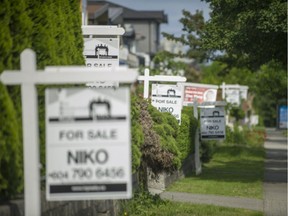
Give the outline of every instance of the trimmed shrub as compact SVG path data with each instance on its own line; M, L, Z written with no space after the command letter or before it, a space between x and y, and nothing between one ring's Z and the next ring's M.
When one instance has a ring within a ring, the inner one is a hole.
M180 155L180 152L177 146L177 144L176 140L178 132L179 126L177 121L174 116L173 117L170 113L164 112L160 112L154 107L149 103L148 106L148 110L150 114L153 121L153 129L160 137L160 145L161 147L174 155L173 160L173 164L171 167L172 169L181 167Z
M0 156L0 200L7 199L20 192L23 188L23 173L21 163L22 162L21 155L22 151L22 147L19 136L18 129L18 122L17 122L15 110L7 92L6 88L0 83L0 108L1 112L0 119Z
M177 137L177 145L179 150L181 154L180 158L182 162L189 154L190 154L194 151L194 147L195 133L198 123L198 121L193 117L193 113L191 108L187 107L183 107L181 121L181 123Z
M77 65L84 64L83 49L83 40L81 28L81 14L78 0L49 0L45 1L31 0L5 0L0 2L0 29L0 45L1 49L0 56L0 74L3 70L10 69L19 69L20 54L26 48L31 48L36 52L38 68L42 68L47 65ZM22 165L21 167L22 149L18 143L22 141L20 87L19 86L7 87L10 98L7 95L6 88L0 87L1 106L6 106L2 109L0 130L1 136L1 153L5 153L8 148L11 152L7 155L2 157L0 166L6 168L0 170L0 188L4 188L9 196L16 194L23 186L23 181L19 181L22 177ZM44 104L44 86L38 87L39 120L41 163L45 168L45 135ZM15 164L21 164L9 167L9 157L15 157ZM8 122L12 124L16 121L15 127L8 125ZM10 127L11 133L4 132ZM7 175L7 166L11 173ZM12 101L14 105L7 105ZM9 177L10 175L16 178Z
M137 98L135 95L131 95L131 129L132 149L132 171L134 174L139 167L141 162L141 154L142 156L140 149L144 141L144 136L142 127L139 121L140 111L140 107L138 103L137 102Z
M217 141L201 141L200 148L200 156L201 154L200 158L203 163L207 163L211 160L216 149Z

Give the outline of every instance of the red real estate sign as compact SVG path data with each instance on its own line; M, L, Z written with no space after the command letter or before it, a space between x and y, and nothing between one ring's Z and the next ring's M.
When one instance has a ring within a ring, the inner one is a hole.
M218 86L201 84L194 84L194 86L191 82L188 86L186 82L183 87L183 106L194 103L194 98L198 99L197 100L198 104L200 104L204 102L212 102L216 101L217 93Z

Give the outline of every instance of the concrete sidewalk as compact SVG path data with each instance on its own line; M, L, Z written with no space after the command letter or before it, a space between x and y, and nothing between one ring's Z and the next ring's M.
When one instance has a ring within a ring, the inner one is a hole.
M282 135L282 132L274 129L267 129L267 138L265 143L266 155L265 165L264 188L264 211L266 216L287 216L287 138Z
M252 210L263 211L266 216L287 216L287 138L282 135L282 132L274 129L267 129L267 138L265 142L266 156L265 165L264 190L264 200L245 198L232 197L212 195L195 194L175 192L169 192L165 191L160 194L161 198L173 201L202 204L207 204L227 207L240 208Z

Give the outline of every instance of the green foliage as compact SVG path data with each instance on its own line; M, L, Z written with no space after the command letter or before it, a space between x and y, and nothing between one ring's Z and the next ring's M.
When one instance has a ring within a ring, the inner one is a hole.
M287 103L287 70L282 68L281 64L273 61L267 64L263 65L260 69L256 74L255 84L252 87L252 91L254 91L256 96L253 104L256 108L257 112L262 116L265 126L276 126L277 112L277 105L281 103Z
M83 38L81 32L81 18L79 5L79 1L74 0L56 1L50 0L42 2L35 0L30 0L30 9L31 11L30 16L34 23L33 29L32 46L35 51L36 50L38 67L42 68L47 65L80 65L84 63L84 60L82 52L83 48Z
M221 60L226 62L230 65L234 65L240 67L244 66L255 69L259 68L262 65L274 59L280 62L285 68L287 61L287 47L285 46L287 37L287 2L282 0L254 1L248 1L246 2L234 0L227 2L227 0L205 0L210 4L211 12L210 16L211 18L205 25L205 32L202 37L201 40L205 49L224 52L226 55L221 58Z
M277 105L280 103L286 103L287 99L287 73L286 71L279 62L272 61L268 63L260 67L260 68L257 72L253 72L246 68L229 68L227 64L222 63L218 62L213 62L211 65L202 67L203 72L202 79L202 83L208 83L220 85L223 81L228 84L232 84L249 85L249 92L255 96L253 100L253 107L256 113L260 115L261 119L263 119L265 126L276 126L277 112ZM236 108L233 109L232 112L234 116L240 119L243 117L243 111L239 110L235 110Z
M183 62L179 61L175 61L175 57L179 56L178 54L174 54L166 51L161 51L157 53L153 59L153 61L155 65L155 69L151 70L151 75L166 74L179 75L181 70L187 70L188 68L187 64Z
M181 154L180 157L181 161L182 161L187 158L189 154L190 154L194 151L194 147L195 133L197 127L198 121L193 117L192 113L193 113L191 108L189 107L183 107L181 121L181 125L180 125L178 134L177 139L177 145L179 150Z
M0 106L1 108L0 141L0 195L1 199L7 199L20 192L23 188L22 152L21 135L21 104L19 94L19 87L9 88L5 88L0 82ZM26 10L27 6L25 0L5 1L0 2L0 50L0 74L6 69L15 69L19 68L20 51L21 53L25 47L31 47L31 35L32 23ZM9 91L10 97L8 94Z
M245 115L245 113L241 107L234 106L230 106L232 107L229 109L230 114L229 112L230 116L231 116L235 118L236 122L239 122L239 120L244 119Z
M200 155L201 162L206 163L207 163L211 160L216 149L217 143L217 141L201 141L200 146L200 153L201 157Z
M152 195L147 191L143 189L139 189L134 193L133 198L134 199L129 200L125 200L121 201L120 210L119 216L120 215L124 215L122 216L128 215L147 215L149 212L149 208L154 207L152 208L157 207L166 203L167 201L162 200L159 195Z
M224 142L225 143L228 145L245 145L247 144L247 140L246 140L243 132L238 125L234 125L233 130L230 127L226 126L226 138Z
M133 152L132 163L133 171L139 170L141 173L146 166L150 167L154 174L158 174L164 171L170 172L180 168L182 161L193 151L195 130L197 125L197 120L194 119L190 108L184 108L182 115L182 123L179 127L178 121L169 113L161 113L146 100L138 96L137 89L136 94L132 96L131 116L132 118L132 154ZM144 177L140 177L140 181L145 185L145 181Z
M27 0L19 0L7 1L5 0L0 2L0 46L1 50L0 55L0 74L3 70L12 69L19 69L20 53L26 48L31 48L36 52L38 67L42 68L47 65L68 65L66 64L77 65L84 64L83 51L83 39L81 31L81 17L79 4L78 0L45 1ZM4 149L9 149L9 157L15 157L15 165L9 164L8 156L4 157L6 161L1 162L1 166L12 167L11 176L7 176L7 172L1 168L0 174L1 178L0 188L4 190L8 193L4 196L13 195L19 192L19 189L23 188L23 182L18 180L23 179L21 167L22 149L18 142L22 141L20 87L7 87L10 98L6 96L6 88L0 88L1 104L10 104L12 99L13 106L9 106L10 111L4 110L2 116L0 132L5 137L1 138L1 153L7 151ZM44 133L45 129L44 112L44 86L38 87L39 117L39 125L41 149L41 164L45 167L45 141ZM15 118L17 121L16 126L10 128L12 133L2 132L7 129L8 121L14 124ZM15 178L12 178L13 174Z
M164 113L159 112L156 108L149 104L148 109L153 121L154 121L153 128L156 133L160 136L160 145L166 150L174 155L173 162L173 167L175 167L179 168L181 164L180 160L179 159L180 153L177 147L176 139L178 131L179 126L174 116L173 116L169 113L164 112Z
M226 126L226 139L224 140L224 144L227 145L241 145L245 146L249 145L250 146L259 147L263 146L266 137L265 128L261 127L256 127L248 128L247 126L241 127L237 125L234 125L233 130L230 127Z
M211 194L235 197L241 197L263 199L263 183L264 171L265 149L261 146L254 146L249 144L244 146L234 145L229 146L222 144L217 146L212 159L209 163L205 163L203 166L201 175L192 175L182 179L172 184L168 189L168 191L174 191L198 194Z
M131 100L131 126L132 132L131 130L132 146L132 171L133 173L137 170L140 165L141 161L141 153L140 148L144 141L144 136L143 132L142 127L138 119L139 119L140 113L140 107L137 103L137 97L134 95L132 95Z
M38 69L50 65L84 65L83 48L83 38L81 32L81 17L80 13L79 2L75 0L55 1L50 0L42 2L35 0L29 0L30 16L33 22L32 48L36 53ZM39 121L40 141L41 148L40 149L40 158L42 166L45 167L46 162L45 157L45 109L44 111L45 106L44 91L47 86L41 86L37 87L38 93ZM41 174L45 174L44 169Z
M186 216L190 215L205 216L211 215L216 216L263 216L263 212L252 211L244 209L234 208L221 207L213 205L196 204L175 202L170 201L166 200L162 200L159 195L152 195L142 190L137 190L134 194L133 198L129 200L121 200L120 209L117 215L126 216L157 216ZM188 184L187 187L191 189L193 184L195 180ZM210 182L208 181L201 181L204 182Z
M5 87L0 83L0 108L1 112L0 119L1 124L0 125L0 181L0 200L10 198L14 195L20 192L23 188L23 173L21 164L22 160L21 153L22 146L20 140L18 128L18 124L14 107Z
M224 82L228 84L237 84L244 85L253 86L255 78L256 75L249 69L244 67L240 68L232 67L232 68L228 65L224 63L216 61L215 60L212 64L204 66L202 66L202 77L201 81L202 83L206 83L218 85L222 84L222 82Z
M192 15L189 11L183 10L183 16L180 21L182 25L183 34L179 37L165 33L163 34L167 39L179 42L189 47L187 52L181 55L196 59L201 62L205 60L218 60L226 63L230 67L235 66L240 68L245 67L255 70L265 63L275 60L281 63L282 67L286 67L287 63L287 2L283 0L273 0L263 1L259 0L246 2L234 0L205 0L209 4L211 9L210 18L207 22L204 22L203 14L199 11Z
M185 46L187 46L188 49L186 53L179 53L178 56L181 57L186 57L195 59L201 62L207 59L208 59L208 51L203 49L203 43L201 40L201 38L205 30L204 28L205 24L205 23L202 12L197 10L195 14L192 14L188 11L183 9L182 14L183 12L183 16L180 20L181 25L182 23L182 28L183 32L181 36L177 37L173 35L166 33L162 33L164 37L168 38L167 39L179 42Z

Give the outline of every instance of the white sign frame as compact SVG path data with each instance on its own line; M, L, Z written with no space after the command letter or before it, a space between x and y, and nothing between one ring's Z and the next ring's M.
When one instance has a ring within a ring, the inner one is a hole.
M147 99L148 97L149 99L149 83L152 81L173 82L186 82L186 77L179 76L175 76L161 75L150 76L150 71L147 67L144 71L144 76L139 76L138 79L140 81L144 81L144 89L143 98Z

